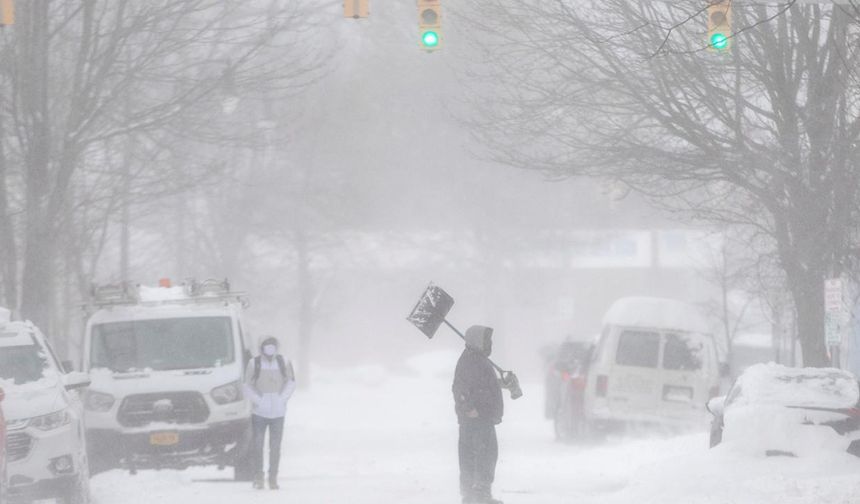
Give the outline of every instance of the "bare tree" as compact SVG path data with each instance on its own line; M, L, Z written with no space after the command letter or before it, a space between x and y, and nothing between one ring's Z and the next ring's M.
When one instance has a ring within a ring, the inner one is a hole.
M95 264L104 234L90 235L111 215L127 205L131 195L151 192L154 183L160 193L176 193L215 170L194 171L194 166L213 166L201 160L179 166L164 159L165 146L191 154L190 145L217 139L226 120L219 117L225 98L235 101L243 90L294 90L306 84L320 64L312 51L299 45L311 22L312 7L309 2L291 2L288 6L274 1L228 2L201 0L136 2L125 0L84 0L69 2L34 0L20 5L17 25L4 33L0 122L5 129L0 150L0 216L0 227L4 229L3 258L3 279L6 302L20 307L21 314L46 327L50 318L59 258L63 257L61 244L77 244L69 250L89 253ZM151 154L150 162L131 165L128 138ZM21 196L14 201L4 195L7 190ZM119 163L110 163L125 146ZM77 235L64 241L62 235Z
M734 5L735 34L730 52L715 53L705 50L704 9L699 3L604 1L481 0L463 19L478 42L486 65L475 65L468 76L484 98L476 100L474 130L499 161L560 176L583 175L613 178L651 197L654 202L704 222L747 227L775 253L792 295L806 364L816 366L827 364L824 336L823 281L829 275L836 275L853 262L860 180L855 167L860 151L860 105L856 74L858 31L854 14L839 6L787 4L780 7L748 3Z

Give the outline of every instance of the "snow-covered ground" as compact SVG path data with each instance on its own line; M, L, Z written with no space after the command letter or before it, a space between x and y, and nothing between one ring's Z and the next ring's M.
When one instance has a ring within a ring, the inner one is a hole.
M95 504L194 504L233 504L251 499L260 503L438 504L459 502L456 445L457 428L450 397L450 373L457 355L437 354L414 360L412 370L391 372L378 368L316 370L313 388L295 394L288 415L279 492L251 490L250 484L229 481L230 472L207 468L173 471L144 471L134 477L118 470L96 476L92 483ZM748 457L723 448L707 450L707 432L671 437L609 439L605 444L587 446L565 445L554 443L551 426L542 417L542 386L526 383L522 400L506 402L505 422L499 427L500 457L495 491L507 504L634 504L844 504L860 502L860 459L838 453L803 459Z

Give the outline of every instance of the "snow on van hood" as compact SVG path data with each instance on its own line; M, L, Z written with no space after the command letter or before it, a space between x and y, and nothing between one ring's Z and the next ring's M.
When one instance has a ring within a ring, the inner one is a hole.
M198 391L205 394L214 388L234 382L240 379L242 375L238 364L234 364L213 368L182 370L156 371L150 369L128 372L116 372L103 368L93 368L90 372L90 377L92 381L90 388L95 391L111 394L119 398L134 394L171 391Z
M604 325L610 325L662 329L672 329L687 332L710 333L710 327L697 308L690 304L676 300L664 298L640 297L627 297L615 301L605 315L603 321Z

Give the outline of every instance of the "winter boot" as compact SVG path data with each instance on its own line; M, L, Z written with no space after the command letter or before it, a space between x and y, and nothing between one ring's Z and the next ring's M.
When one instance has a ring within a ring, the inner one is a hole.
M476 485L475 490L475 500L471 502L478 504L504 504L501 500L496 499L492 497L491 486L488 484L482 484L480 485Z
M268 485L271 490L277 490L280 488L278 482L277 477L275 476L269 476L268 481Z
M263 489L264 487L264 479L263 474L259 473L255 475L253 483L253 488L259 490Z

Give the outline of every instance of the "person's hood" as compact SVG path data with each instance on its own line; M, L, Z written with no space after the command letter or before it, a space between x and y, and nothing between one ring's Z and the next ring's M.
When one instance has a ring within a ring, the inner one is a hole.
M466 347L485 353L490 348L493 329L489 327L477 325L475 325L468 328L465 334Z
M264 353L263 352L263 347L269 344L273 344L274 345L278 348L278 352L280 352L280 346L279 342L276 337L270 336L263 339L260 344L259 347L260 354Z

